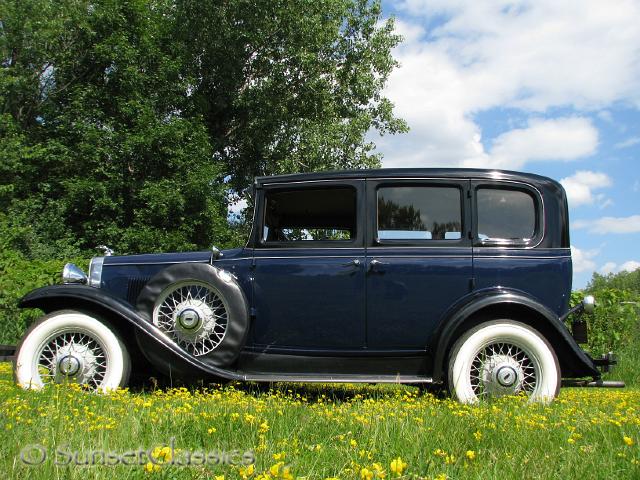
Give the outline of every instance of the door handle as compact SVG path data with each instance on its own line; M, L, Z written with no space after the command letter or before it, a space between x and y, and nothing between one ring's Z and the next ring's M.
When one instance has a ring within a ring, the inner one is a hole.
M359 259L354 259L346 263L342 266L349 267L359 267L361 262L360 261Z
M372 259L374 260L371 260L369 266L370 264L369 271L372 272L376 272L381 273L384 271L382 267L387 264L376 259Z

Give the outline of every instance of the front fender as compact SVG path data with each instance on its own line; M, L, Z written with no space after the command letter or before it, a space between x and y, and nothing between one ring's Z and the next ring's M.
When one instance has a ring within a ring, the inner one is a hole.
M434 352L433 361L433 371L434 379L441 380L447 367L449 350L462 332L482 321L489 320L492 312L515 311L525 313L526 318L511 318L528 324L546 337L555 350L561 365L563 376L570 377L601 376L591 358L581 349L557 315L545 306L523 292L500 288L477 291L451 309L437 327L430 343L430 351ZM495 318L506 318L499 316Z
M20 300L19 307L24 308L38 308L48 313L56 310L68 308L80 308L91 311L108 312L111 320L119 322L121 326L129 325L145 335L152 342L146 342L163 353L166 360L166 352L178 363L183 363L196 375L215 376L230 380L243 380L242 376L232 371L217 367L188 353L175 344L158 328L146 319L129 304L97 288L81 285L55 285L39 288L29 293Z

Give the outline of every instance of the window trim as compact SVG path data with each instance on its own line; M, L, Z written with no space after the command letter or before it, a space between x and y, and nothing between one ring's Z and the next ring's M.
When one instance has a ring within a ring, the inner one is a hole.
M472 234L474 247L505 247L534 248L541 243L545 235L546 228L543 196L539 189L532 185L527 183L511 181L485 181L477 180L472 183L473 215L473 225ZM535 211L534 213L535 223L533 236L529 239L524 240L514 239L501 239L497 238L483 239L479 239L478 226L478 203L477 194L480 189L508 190L524 192L532 197Z
M266 249L283 249L292 248L301 249L305 248L309 249L354 248L363 248L364 232L363 212L364 204L364 189L363 180L355 180L317 181L289 183L281 183L266 185L258 189L259 210L255 218L260 220L253 224L257 226L254 239L255 248ZM354 188L356 196L356 236L349 240L305 240L283 241L267 241L263 239L266 211L266 197L269 192L288 191L302 191L314 189L322 190L332 188Z
M471 232L467 194L470 183L468 179L441 178L437 179L400 179L387 178L367 180L367 197L370 210L367 214L369 220L368 243L372 248L391 247L421 247L425 248L442 247L448 247L452 248L467 247L471 245L469 238ZM461 234L459 239L379 239L378 234L378 189L392 187L454 188L460 191L460 206Z

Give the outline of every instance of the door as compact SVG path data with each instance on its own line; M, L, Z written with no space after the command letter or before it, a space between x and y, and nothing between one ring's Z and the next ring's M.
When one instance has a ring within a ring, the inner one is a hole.
M408 350L423 350L441 317L452 304L472 290L472 261L470 237L471 221L468 205L469 180L383 180L367 181L368 217L366 289L367 287L367 347L373 349Z
M260 209L257 223L260 234L254 255L254 297L255 320L253 332L253 342L255 346L269 347L270 351L293 349L308 351L321 350L346 350L363 349L365 342L364 257L364 227L363 222L364 182L356 180L340 182L309 182L268 185L258 192Z

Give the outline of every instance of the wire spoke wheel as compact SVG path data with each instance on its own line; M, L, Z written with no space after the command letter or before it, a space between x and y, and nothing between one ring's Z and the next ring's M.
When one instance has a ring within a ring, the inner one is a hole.
M494 320L479 325L466 332L460 337L452 348L449 360L448 385L451 393L464 403L470 403L506 395L526 395L530 401L549 401L557 395L560 385L561 374L558 360L553 349L546 339L530 326L511 320Z
M104 349L100 342L89 333L70 330L55 335L43 346L37 360L37 369L43 384L56 383L76 383L85 384L91 389L97 389L102 383L105 377L107 369L107 357Z
M228 309L220 293L211 285L200 281L188 280L169 285L159 296L155 304L153 315L153 323L182 348L193 355L198 356L206 355L216 349L225 337L229 321Z
M470 374L470 381L473 391L477 397L482 399L490 397L523 393L529 396L535 391L539 367L536 360L518 345L504 342L496 342L487 345L479 351L471 363Z
M17 383L24 388L41 388L49 384L74 383L86 386L88 390L105 391L125 386L130 375L130 358L126 347L111 327L107 320L84 311L60 310L41 317L29 327L18 346L14 360L14 375Z

